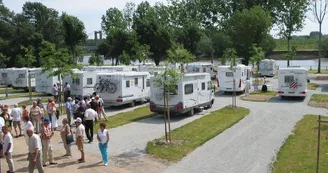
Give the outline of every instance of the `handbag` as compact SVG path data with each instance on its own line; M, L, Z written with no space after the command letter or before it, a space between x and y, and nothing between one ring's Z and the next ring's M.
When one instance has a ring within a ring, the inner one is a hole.
M71 128L70 131L70 135L69 133L66 137L66 143L69 144L73 143L74 141L74 139L73 134Z

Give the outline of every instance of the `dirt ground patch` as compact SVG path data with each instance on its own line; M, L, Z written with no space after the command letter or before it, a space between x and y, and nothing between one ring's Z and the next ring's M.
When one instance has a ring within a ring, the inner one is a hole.
M65 151L61 142L58 132L57 131L52 140L53 153L55 160L58 164L53 166L48 166L44 168L45 172L50 173L55 173L68 171L71 173L77 173L104 172L127 173L132 172L125 169L117 167L117 166L110 162L108 166L103 166L102 159L97 156L90 154L86 152L86 163L79 163L76 161L80 158L80 154L75 144L72 145L72 153L73 157L68 158L60 156L65 155ZM14 138L14 150L13 155L14 163L16 171L14 172L28 172L27 149L23 136L19 138ZM5 159L3 157L1 160L1 172L5 172L9 169ZM33 171L37 173L37 170ZM87 143L84 145L88 145Z
M274 96L264 95L249 95L247 96L242 96L241 99L247 101L261 102L265 102L273 97Z
M309 101L308 105L314 107L323 108L327 108L328 110L328 102L321 102Z

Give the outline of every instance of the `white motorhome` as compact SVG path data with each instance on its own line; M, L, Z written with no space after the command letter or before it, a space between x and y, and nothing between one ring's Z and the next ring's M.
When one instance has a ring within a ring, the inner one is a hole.
M104 71L102 70L111 71L137 71L138 69L138 67L136 66L84 66L82 70L85 71Z
M201 109L205 107L211 108L214 101L214 92L213 87L209 73L185 73L181 78L176 86L177 93L170 93L169 98L168 104L170 108L170 112L174 114L179 114L188 113L191 117L194 113L195 109ZM164 111L163 88L155 87L155 80L158 80L158 76L153 76L155 77L151 77L151 86L150 109L152 112L163 113Z
M39 69L33 68L17 68L11 72L13 73L12 75L13 79L12 83L13 89L23 89L26 91L30 90L29 89L29 74L31 78L31 85L32 91L35 91L36 82L36 78L35 71Z
M97 74L97 82L94 88L95 92L100 95L104 101L104 105L113 106L117 106L126 104L130 104L134 107L136 102L143 102L149 99L150 95L150 86L149 82L150 78L150 72L130 72L105 72Z
M231 71L230 66L218 66L218 82L217 80L218 86L221 91L230 92L234 91L234 87L236 92L241 92L245 91L246 81L246 80L250 80L248 81L252 82L252 70L250 66L241 65L237 65L235 68L235 72ZM233 85L233 79L235 79L235 88Z
M217 71L212 67L214 67L212 63L191 63L187 64L186 68L187 72L192 73L196 72L197 73L209 73L211 77L211 79L216 79L217 73Z
M278 86L277 93L282 97L295 97L293 96L300 97L306 97L307 93L307 77L308 72L307 69L299 67L290 67L288 68L280 68L278 71Z
M143 72L148 72L152 75L155 75L153 74L164 72L166 68L164 67L166 66L151 66L139 65L138 67L138 71Z
M12 86L12 83L15 81L16 77L15 78L16 74L16 73L13 72L18 68L5 68L7 69L2 69L1 72L1 84L5 85Z
M259 65L259 74L262 76L273 77L275 75L276 71L276 64L275 60L269 59L265 59L261 61Z
M95 92L94 87L96 83L97 75L99 73L103 73L106 71L75 71L74 73L74 77L72 78L71 91L71 95L82 98L83 97L93 94Z
M52 87L59 82L60 83L62 82L61 77L59 75L55 76L49 76L50 74L50 72L46 71L42 73L42 71L43 70L39 69L35 71L36 75L36 79L35 90L37 93L41 93L52 94Z

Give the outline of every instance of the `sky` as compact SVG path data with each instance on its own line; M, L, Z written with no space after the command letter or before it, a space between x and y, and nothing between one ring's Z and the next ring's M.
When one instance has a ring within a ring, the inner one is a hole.
M128 2L133 2L137 4L141 3L144 0L28 0L32 2L40 2L49 8L55 9L59 12L65 12L69 14L77 17L84 22L85 26L86 32L89 38L94 38L94 31L98 31L101 30L101 16L104 15L107 9L112 7L116 7L120 10L124 8L125 4ZM312 31L318 31L318 25L314 20L312 13L308 11L305 23L304 28L300 31L293 33L293 35L308 35ZM27 0L3 0L4 5L11 10L17 13L21 13L23 5ZM328 15L322 26L322 34L328 34ZM271 34L276 38L278 32L276 28L271 29ZM148 0L152 5L156 2L161 2L166 3L166 0Z

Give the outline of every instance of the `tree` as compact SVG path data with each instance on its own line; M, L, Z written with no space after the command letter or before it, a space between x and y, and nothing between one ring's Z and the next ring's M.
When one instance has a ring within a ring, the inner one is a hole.
M214 51L213 46L212 40L205 34L203 34L199 42L198 41L197 49L197 53L202 55L211 56L212 52Z
M323 40L320 45L319 45L321 50L322 50L323 53L321 54L325 57L328 58L328 38L327 38Z
M115 8L109 8L106 12L106 14L102 16L102 20L101 25L102 30L108 35L110 35L113 30L126 30L128 25L128 22L130 21L126 21L122 13L119 9Z
M319 48L318 69L318 73L321 73L321 62L322 50L320 44L321 46L322 34L322 24L324 20L326 15L328 12L328 0L312 0L311 5L311 10L313 14L316 21L317 22L319 23Z
M293 32L298 31L302 29L304 24L305 14L307 12L308 0L290 0L288 1L282 1L282 5L281 3L282 8L278 16L278 23L280 31L280 35L287 39L288 45L288 53L290 50L290 40L293 38L291 37ZM287 60L287 66L289 66L289 60Z
M222 57L221 60L221 64L225 65L227 61L228 61L230 65L230 69L233 73L233 89L232 102L232 106L235 107L236 107L236 83L235 79L236 67L238 62L238 58L236 50L232 48L227 48L224 52Z
M146 1L139 4L134 14L133 19L133 24L132 28L136 33L137 37L137 41L141 44L146 44L150 46L150 51L152 54L152 58L157 65L159 65L159 62L163 60L166 56L166 51L171 47L172 41L171 28L168 21L166 7L162 5L157 5L157 8L153 7Z
M104 60L98 55L93 55L89 58L88 63L91 65L95 65L99 66L104 65Z
M133 15L136 9L135 10L136 6L135 3L131 2L127 2L125 6L122 13L123 13L123 18L125 19L127 26L127 27L130 31L132 29L133 21Z
M77 47L87 40L87 36L85 32L85 28L83 22L78 19L77 17L69 15L65 13L63 13L61 17L62 24L63 28L63 34L65 43L67 46L73 58L71 63L77 63L77 57L80 56L81 56L81 51L79 47Z
M139 61L140 63L143 62L147 61L152 54L150 51L150 46L146 44L142 45L141 45L137 42L135 42L135 44L132 50L134 55L135 55L135 58L132 58Z
M169 94L173 93L177 93L178 92L176 86L180 79L181 79L182 73L178 71L179 70L173 68L169 68L167 62L166 67L164 73L159 73L155 75L156 77L154 81L154 86L163 89L163 94L164 116L165 130L166 142L169 143L171 142L171 138L170 117L170 109L168 105L168 101L170 98Z
M293 45L291 51L287 52L289 53L284 54L284 56L287 61L291 61L291 60L295 59L297 51L297 47Z
M256 46L257 45L253 45L252 48L252 58L251 56L250 60L254 66L256 63L257 67L257 68L255 83L258 84L258 77L260 76L259 73L259 66L260 62L264 59L265 55L261 48Z
M272 26L271 19L269 13L265 11L260 7L256 6L248 10L238 11L229 19L227 21L224 25L224 31L231 41L232 46L237 52L237 56L243 57L242 64L248 65L251 54L252 45L254 44L261 45L265 41L270 30L271 24Z
M170 63L181 63L182 65L182 67L181 72L183 73L184 71L183 66L184 68L184 64L192 62L196 59L194 55L193 55L187 50L182 47L184 46L177 44L179 45L174 45L168 50L167 51L168 59L166 60Z

